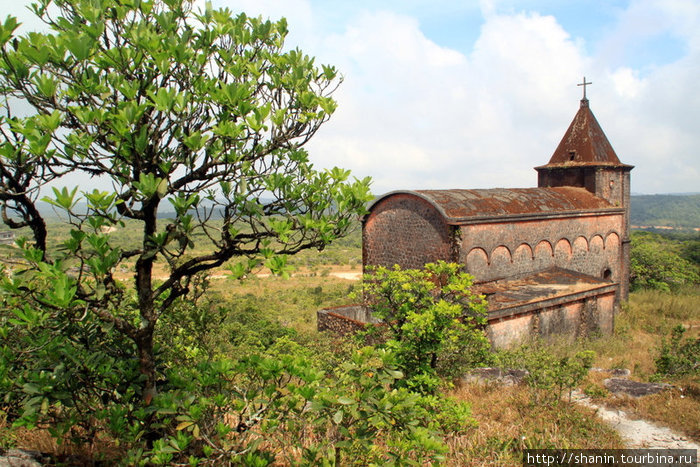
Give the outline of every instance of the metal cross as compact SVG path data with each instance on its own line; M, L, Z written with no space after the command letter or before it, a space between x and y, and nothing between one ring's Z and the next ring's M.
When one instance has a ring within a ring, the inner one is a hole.
M576 84L578 85L576 86L583 86L583 100L587 100L586 93L586 86L592 84L592 82L586 82L586 79L584 75L583 79L583 83Z

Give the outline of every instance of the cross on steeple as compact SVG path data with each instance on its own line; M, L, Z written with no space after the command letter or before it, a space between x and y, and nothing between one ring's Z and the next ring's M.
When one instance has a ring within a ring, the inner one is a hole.
M583 99L581 99L585 101L587 100L586 93L586 86L592 84L592 82L586 82L586 79L584 75L583 80L583 82L576 85L579 86L583 86Z

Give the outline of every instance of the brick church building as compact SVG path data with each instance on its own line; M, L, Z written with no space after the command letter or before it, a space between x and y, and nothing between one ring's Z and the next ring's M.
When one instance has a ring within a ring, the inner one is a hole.
M535 168L538 173L538 188L423 190L400 190L381 195L372 203L363 221L363 265L401 266L405 268L420 268L426 263L441 260L460 263L475 277L478 292L486 295L489 305L489 335L495 347L500 347L532 335L566 334L576 336L611 332L620 302L627 299L629 270L629 202L631 166L621 163L590 108L585 92L579 110L548 163ZM336 309L319 313L319 329L338 326L327 323L329 319L363 320L361 316Z

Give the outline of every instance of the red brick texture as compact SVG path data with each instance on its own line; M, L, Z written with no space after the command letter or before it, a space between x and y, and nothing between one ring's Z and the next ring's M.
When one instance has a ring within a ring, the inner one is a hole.
M380 265L390 267L397 264L404 268L421 268L427 263L439 260L456 261L466 266L466 270L480 282L496 280L512 276L533 273L555 266L618 282L622 279L621 234L624 229L624 215L620 212L576 212L569 215L547 216L530 216L505 222L499 220L450 226L437 209L425 200L411 194L399 193L387 197L375 204L365 220L363 230L363 262L365 266Z
M421 269L425 263L441 260L451 261L452 243L450 237L450 230L442 215L428 202L416 196L408 194L396 194L378 202L366 219L363 226L363 265L368 266L382 266L391 267L396 264L404 268Z
M623 217L620 213L604 215L576 216L551 219L516 221L508 223L485 223L460 226L461 240L459 262L466 265L466 270L481 282L541 271L555 266L602 278L606 270L611 271L606 277L617 283L621 278L620 232L622 228Z

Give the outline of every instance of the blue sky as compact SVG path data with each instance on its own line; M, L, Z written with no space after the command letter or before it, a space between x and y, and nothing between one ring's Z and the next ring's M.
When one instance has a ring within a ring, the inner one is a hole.
M273 18L287 16L291 32L287 43L340 68L346 80L337 94L339 110L310 146L317 164L346 166L359 176L372 175L376 193L397 189L524 187L537 184L533 167L547 162L578 108L582 89L576 86L584 75L594 83L587 89L592 108L622 162L637 166L632 173L632 191L643 193L700 191L700 101L697 90L700 80L700 3L695 0L537 0L427 1L217 0L214 4Z
M700 3L696 0L436 0L430 1L408 0L213 0L213 5L275 19L285 15L290 25L288 44L339 68L345 79L335 96L340 106L333 117L308 146L317 167L339 166L351 169L356 177L373 176L375 194L397 189L524 187L536 185L534 166L546 164L578 109L583 75L594 83L587 89L591 107L622 162L636 166L632 173L633 193L699 192L700 186ZM28 0L0 0L1 10L31 21L21 8Z

